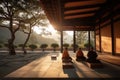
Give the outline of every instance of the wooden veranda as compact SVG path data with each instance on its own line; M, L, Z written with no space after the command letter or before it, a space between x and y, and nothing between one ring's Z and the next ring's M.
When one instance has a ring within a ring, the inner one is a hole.
M62 31L64 31L69 30L74 31L74 41L73 39L74 46L76 42L75 35L75 31L88 31L89 33L89 45L90 43L90 31L94 31L95 33L95 42L96 50L102 52L111 53L112 55L119 54L120 54L120 45L117 44L120 44L120 31L119 33L120 27L120 0L40 0L40 6L42 7L46 14L50 22L54 27L56 30L61 31L61 53L63 49L63 35ZM74 47L74 52L75 50L75 45Z

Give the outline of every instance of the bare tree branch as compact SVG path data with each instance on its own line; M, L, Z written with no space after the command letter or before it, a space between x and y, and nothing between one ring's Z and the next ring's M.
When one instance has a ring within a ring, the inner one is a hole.
M25 34L29 34L29 32L27 32L23 29L19 30L25 33Z

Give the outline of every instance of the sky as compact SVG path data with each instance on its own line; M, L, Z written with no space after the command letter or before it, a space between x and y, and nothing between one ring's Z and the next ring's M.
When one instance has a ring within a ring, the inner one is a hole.
M33 30L36 34L37 36L37 34L42 36L42 37L46 38L50 39L48 38L55 39L57 42L60 41L60 33L56 30L54 28L51 24L46 27L39 27L35 26L34 25ZM64 43L71 43L72 42L73 32L74 31L64 31L65 33L63 37L64 39Z

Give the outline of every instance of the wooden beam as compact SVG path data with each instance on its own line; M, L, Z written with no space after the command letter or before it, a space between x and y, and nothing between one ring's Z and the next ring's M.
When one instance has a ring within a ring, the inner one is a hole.
M95 25L94 21L90 20L92 21L86 20L87 21L83 20L77 20L73 19L71 20L64 20L62 25L71 26L94 26Z
M68 16L77 15L83 14L87 14L91 13L89 14L94 13L98 10L92 10L94 11L89 11L76 13L66 14L64 14L64 16Z
M86 22L80 21L78 22L66 21L65 22L61 24L64 26L94 26L94 23L92 22Z
M64 3L71 2L82 1L86 1L84 0L61 0L63 4Z
M105 12L109 12L111 9L113 7L117 5L120 5L120 0L107 0L107 2L103 4L104 5L100 7L102 8L97 12L96 13L94 17L97 19L101 18L102 15L100 14L105 14Z
M72 30L79 31L94 31L94 29L87 28L83 29L72 29L66 28L68 29L61 29L64 31L74 31Z
M92 8L104 6L104 4L95 4L91 5L84 6L72 7L68 8L64 8L63 7L64 11L70 10L83 9Z

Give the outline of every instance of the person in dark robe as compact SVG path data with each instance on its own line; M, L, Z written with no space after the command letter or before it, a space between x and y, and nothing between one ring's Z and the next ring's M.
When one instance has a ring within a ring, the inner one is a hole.
M100 62L97 58L98 55L97 54L93 49L93 48L94 47L90 48L90 50L87 54L88 59L86 61L91 63L95 63Z
M76 61L85 61L86 59L80 47L76 53Z
M65 48L62 55L62 61L65 62L72 62L72 59L69 55L68 50L69 49Z

